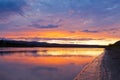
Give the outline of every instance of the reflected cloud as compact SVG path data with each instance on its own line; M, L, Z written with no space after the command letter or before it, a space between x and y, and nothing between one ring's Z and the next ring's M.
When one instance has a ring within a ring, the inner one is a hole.
M59 55L56 55L58 54L54 55L45 53L43 54L39 54L47 51L40 51L34 50L32 51L0 51L0 56L12 55L16 55L15 54L22 56L21 55L27 56L40 57L93 57L89 55L70 55L72 54L66 55L61 55L63 54Z
M99 54L96 53L102 52L100 51L104 49L96 49L98 48L94 49L92 48L90 52L90 50L86 50L87 48L86 49L84 48L81 49L77 48L69 48L71 49L67 48L63 49L65 48L32 48L34 49L30 48L20 48L6 49L4 49L4 48L0 50L0 56L14 55L21 56L26 56L41 57L52 57L50 56L55 57L91 57ZM85 50L87 51L84 51Z
M55 67L43 66L39 66L34 68L31 70L36 71L44 70L51 71L57 71L59 69Z
M33 50L31 51L27 50L25 51L0 51L0 56L11 55L17 54L18 53L22 53L26 54L27 53L31 53L36 54L37 52L37 50Z

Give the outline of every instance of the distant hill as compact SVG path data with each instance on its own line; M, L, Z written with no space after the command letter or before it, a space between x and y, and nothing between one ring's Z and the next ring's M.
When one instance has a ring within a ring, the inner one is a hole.
M107 48L106 46L106 49L120 49L120 41L115 42L114 44L110 44Z
M32 41L30 42L26 41L22 41L8 40L0 40L0 47L72 47L70 48L75 47L76 48L83 47L96 48L103 48L107 47L103 45L104 46L96 45L85 45L71 44L59 44L53 43L39 42Z
M45 42L36 42L32 41L34 42L22 41L8 40L0 40L0 47L33 47L44 46L48 44Z
M112 45L119 46L120 46L120 41L117 41L117 42Z

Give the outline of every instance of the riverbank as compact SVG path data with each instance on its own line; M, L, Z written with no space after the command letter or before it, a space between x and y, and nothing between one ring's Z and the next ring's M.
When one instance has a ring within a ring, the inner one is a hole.
M105 52L101 55L99 56L93 61L82 70L77 76L77 77L74 78L74 80L120 80L120 53L119 55L120 51L120 50L116 49L112 50L105 50Z
M102 74L102 71L105 70L106 75L102 75L101 75L101 79L99 80L120 80L120 50L118 49L115 49L111 50L106 50L105 52L105 56L104 54L101 66L102 67L104 68L101 68L101 74Z

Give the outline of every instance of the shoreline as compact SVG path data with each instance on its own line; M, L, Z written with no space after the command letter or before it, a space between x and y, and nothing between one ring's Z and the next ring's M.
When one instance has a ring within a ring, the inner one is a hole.
M118 80L120 79L119 75L120 77L120 53L119 55L120 50L116 49L118 50L105 50L104 53L103 53L94 60L89 64L88 64L86 68L82 68L84 69L72 80Z
M100 74L98 74L99 72L98 68L99 69L100 69L98 65L100 65L101 60L104 54L103 52L102 54L97 57L91 62L83 68L84 69L80 71L80 73L72 80L99 80L97 79ZM97 74L96 75L96 73L97 73Z

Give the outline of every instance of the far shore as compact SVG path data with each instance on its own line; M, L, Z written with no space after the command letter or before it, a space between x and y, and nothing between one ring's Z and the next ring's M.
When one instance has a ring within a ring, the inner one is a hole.
M104 45L92 45L78 44L61 44L53 43L39 42L30 41L32 42L25 41L21 41L9 40L0 40L0 47L43 47L56 48L54 47L61 48L105 48L108 46Z

